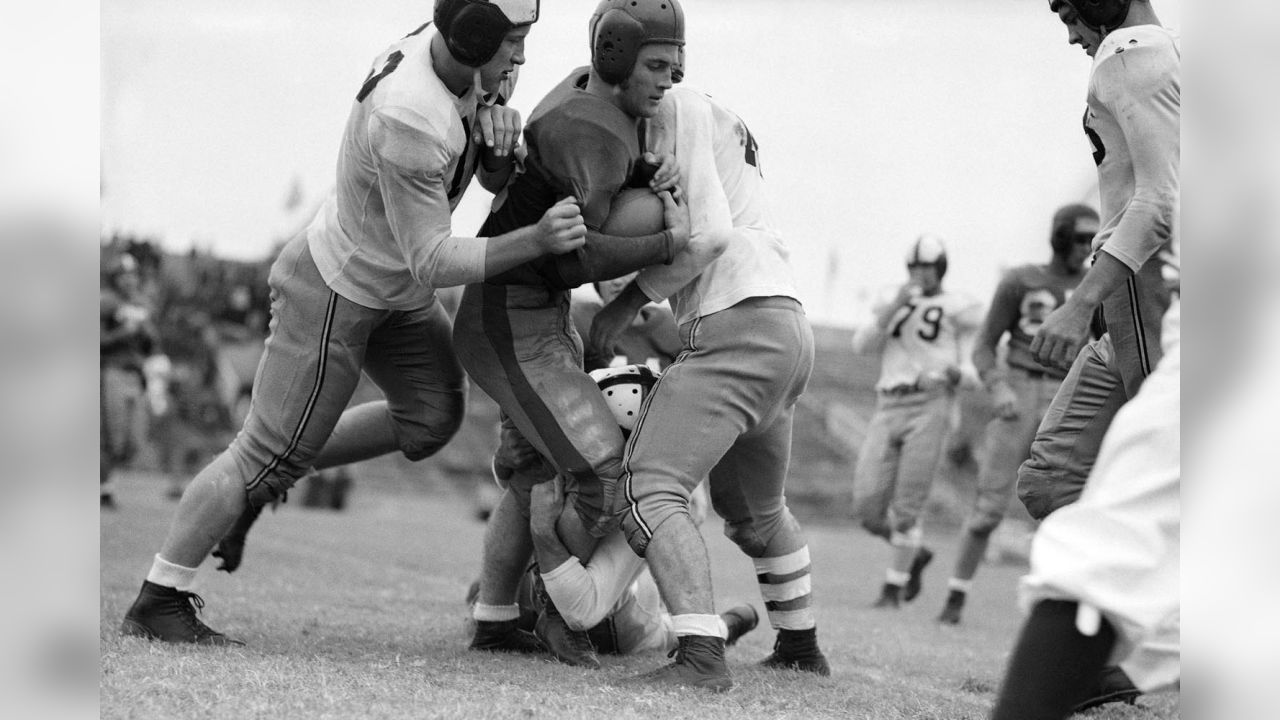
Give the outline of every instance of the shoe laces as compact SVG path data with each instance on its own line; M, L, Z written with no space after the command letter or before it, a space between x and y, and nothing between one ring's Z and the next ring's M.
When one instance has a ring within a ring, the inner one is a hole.
M210 628L198 619L197 615L201 612L205 604L203 598L194 592L178 591L175 603L183 620L198 637L216 636L220 634Z

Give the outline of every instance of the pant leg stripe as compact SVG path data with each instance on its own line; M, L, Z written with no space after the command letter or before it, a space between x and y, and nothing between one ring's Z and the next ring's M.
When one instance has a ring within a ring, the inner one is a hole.
M1136 276L1130 276L1127 281L1127 286L1135 328L1136 340L1143 377L1150 375L1152 368L1145 332L1145 328L1140 307Z
M641 433L650 403L658 388L665 378L667 370L683 361L696 350L696 334L701 321L700 317L694 319L690 331L690 338L687 346L658 378L654 386L644 400L634 428L627 440L623 456L622 473L624 489L629 505L629 513L648 541L652 539L652 530L640 515L638 504L633 493L632 476L629 463L635 440Z
M331 291L320 339L318 364L314 384L295 430L288 445L284 451L275 455L272 459L245 487L250 491L263 481L270 473L275 471L279 464L296 450L319 398L323 387L329 351L328 346L332 331L338 296L335 292Z
M581 469L576 475L580 482L600 481L593 468L563 431L554 413L550 410L530 383L516 356L515 341L511 331L511 321L507 311L507 291L505 286L484 284L482 288L482 319L484 335L495 352L518 403L538 430L539 434L548 447L558 471L566 473Z

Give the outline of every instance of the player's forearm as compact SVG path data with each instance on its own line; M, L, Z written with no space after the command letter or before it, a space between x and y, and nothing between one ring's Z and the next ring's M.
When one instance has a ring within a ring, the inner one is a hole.
M723 254L728 247L731 233L721 232L709 232L698 234L691 238L689 245L677 255L669 265L652 265L642 270L637 277L636 282L650 301L659 302L671 296L699 276L703 270Z
M578 565L577 557L572 556L560 540L556 531L554 522L549 524L533 521L530 526L533 543L538 562L541 568L557 568L571 560Z
M1078 310L1091 312L1099 306L1104 299L1119 289L1133 273L1127 265L1109 252L1105 248L1096 255L1094 262L1079 285L1067 300L1064 306L1073 306Z
M542 572L542 579L547 592L570 628L585 631L602 621L612 611L612 603L602 594L594 576L575 556L566 561L552 566L552 570Z
M576 251L552 257L547 270L548 280L552 285L565 289L570 289L586 283L618 277L650 265L671 262L674 252L674 238L669 230L649 235L633 237L608 236L594 231L588 231L585 244Z
M1168 188L1160 189L1153 188L1145 190L1139 189L1126 207L1122 218L1112 235L1107 240L1103 249L1125 264L1132 272L1136 272L1172 238L1176 221L1175 210L1177 199Z
M482 187L491 193L496 194L502 190L510 179L515 167L515 157L513 153L500 158L495 157L485 151L481 156L480 166L477 173L477 177Z

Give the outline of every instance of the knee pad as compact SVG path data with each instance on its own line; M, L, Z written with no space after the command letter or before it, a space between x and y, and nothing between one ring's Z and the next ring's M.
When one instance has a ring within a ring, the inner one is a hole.
M923 538L922 528L917 522L908 528L903 530L897 529L893 530L889 537L890 544L896 547L919 547Z
M748 557L757 558L762 557L768 546L768 540L759 534L754 524L750 519L742 522L732 523L726 522L724 526L724 535L736 544Z
M397 442L403 455L411 461L419 461L436 453L450 441L460 428L465 416L465 393L459 392L450 396L450 400L438 406L427 406L414 417L410 418L393 415Z
M882 518L862 518L861 525L868 533L885 540L889 540L891 535L891 530L887 522Z

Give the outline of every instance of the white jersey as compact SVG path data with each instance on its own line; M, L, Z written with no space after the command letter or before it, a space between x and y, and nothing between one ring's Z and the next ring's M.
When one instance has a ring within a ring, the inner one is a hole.
M855 333L854 342L855 350L862 353L877 344L883 343L880 378L875 386L881 391L904 385L927 384L944 384L948 368L963 370L971 366L970 353L976 332L982 321L982 306L976 299L964 293L943 291L933 296L919 295L896 310L885 329L877 327L874 322Z
M485 243L476 239L452 237L451 216L476 171L478 152L469 139L478 104L476 87L459 97L448 90L434 70L429 47L436 30L425 26L386 49L376 60L357 96L346 125L338 159L336 188L307 229L309 249L325 282L343 297L370 308L406 310L423 307L434 301L434 288L482 281L484 276ZM500 91L508 98L512 87Z
M679 164L691 213L692 234L727 232L732 237L724 253L703 270L695 280L678 289L658 287L642 271L637 281L650 298L672 297L672 305L678 324L723 310L751 297L785 296L798 299L787 250L772 221L764 191L757 144L744 122L735 114L703 93L679 86L666 92L657 116L650 121L650 145L656 152L673 153Z
M1151 24L1118 29L1107 35L1096 52L1090 78L1084 127L1092 145L1098 172L1102 226L1094 241L1094 249L1103 248L1136 272L1149 258L1166 245L1176 245L1179 222L1180 84L1180 40L1172 31Z

